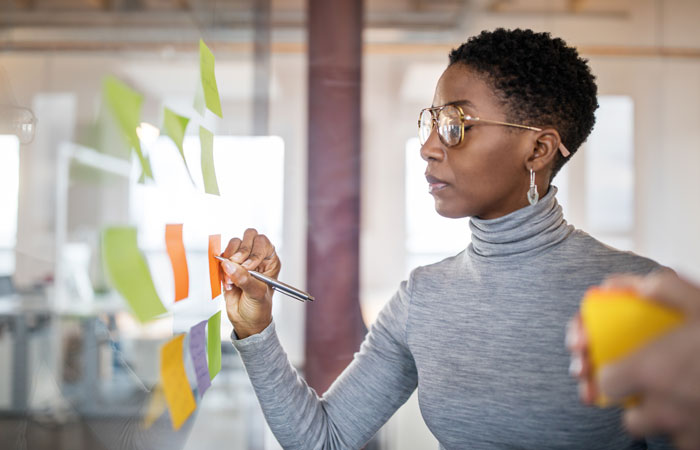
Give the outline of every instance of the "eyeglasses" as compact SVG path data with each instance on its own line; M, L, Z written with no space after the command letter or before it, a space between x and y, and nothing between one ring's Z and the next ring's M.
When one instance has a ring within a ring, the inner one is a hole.
M465 133L473 126L477 124L486 124L506 126L535 131L543 131L540 128L524 125L491 120L483 119L464 114L462 108L453 104L421 109L418 121L419 133L419 139L422 146L427 141L435 125L437 125L438 136L443 144L447 147L453 147L458 145L463 141ZM559 150L564 157L568 157L571 154L561 142Z

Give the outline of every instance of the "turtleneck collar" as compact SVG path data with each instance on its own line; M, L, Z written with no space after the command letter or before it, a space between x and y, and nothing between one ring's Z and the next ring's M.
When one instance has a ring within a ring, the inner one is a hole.
M472 242L467 249L472 256L488 257L531 256L557 244L565 239L573 230L573 226L568 225L564 219L561 207L556 200L557 187L551 185L548 192L537 204L524 207L504 216L495 219L485 220L474 217L470 218L470 226L472 234Z

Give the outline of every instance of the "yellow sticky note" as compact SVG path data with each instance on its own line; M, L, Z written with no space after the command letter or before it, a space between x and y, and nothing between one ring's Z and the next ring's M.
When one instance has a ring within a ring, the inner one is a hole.
M139 181L147 179L153 179L152 171L149 160L143 153L136 130L140 124L141 107L143 102L143 96L113 76L108 76L103 81L103 100L111 112L122 134L130 147L134 149L137 155L141 165L142 171Z
M178 430L196 408L196 403L184 368L183 351L183 343L185 335L181 334L168 341L161 349L161 379L174 430Z
M201 38L199 43L200 49L200 82L194 104L195 108L200 114L204 115L204 106L212 112L222 118L222 112L219 93L215 76L215 57Z
M142 427L146 429L150 428L155 421L165 412L167 406L162 386L158 383L153 389L150 394L147 406L143 418Z
M618 360L642 347L647 343L681 324L685 318L681 312L640 296L631 291L611 290L592 288L584 296L581 306L581 316L584 329L588 339L589 359L594 377L603 366ZM596 402L600 406L606 406L610 403L600 395Z

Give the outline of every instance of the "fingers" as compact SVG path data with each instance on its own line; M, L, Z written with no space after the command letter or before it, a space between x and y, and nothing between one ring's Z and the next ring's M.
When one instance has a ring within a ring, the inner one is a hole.
M640 387L640 381L638 380L639 368L639 357L633 355L617 362L602 367L597 378L598 387L603 395L612 402L617 402L639 391Z
M700 427L696 426L689 430L685 430L681 432L673 434L673 441L675 445L678 450L695 450L700 449Z
M237 238L232 238L229 242L226 248L222 254L220 255L228 259L232 257L238 250L242 243L241 239Z
M576 353L583 353L587 348L587 341L580 313L571 319L567 325L566 336L566 345L569 350Z
M680 278L674 273L670 271L664 271L650 275L644 279L640 287L639 291L641 295L658 300L668 305L679 309L692 316L696 317L700 316L700 287L695 286Z
M235 238L230 240L226 250L224 253L224 257L230 259L234 262L240 264L244 262L248 258L253 247L254 240L258 235L257 230L250 228L245 230L242 239Z
M261 300L267 291L267 285L249 275L248 270L256 270L275 277L279 274L280 263L274 247L266 235L259 234L253 227L244 231L242 239L236 238L231 239L221 256L230 260L230 262L222 262L220 268L226 291L232 290L231 296L240 295L236 288L240 288L248 297Z
M234 262L242 265L249 270L254 270L262 265L264 269L272 263L279 266L279 262L274 247L267 236L258 233L255 229L250 228L245 231L242 239L234 238L230 240L228 245L222 256L229 259Z
M682 450L695 450L700 448L700 427L697 421L697 414L692 409L676 402L668 401L667 396L646 396L639 406L626 410L624 416L624 423L627 430L634 436L645 437L663 434L671 437L677 449Z
M609 278L603 283L601 287L612 289L632 289L644 297L651 298L674 308L679 309L692 316L700 317L700 288L680 278L672 270L662 270L643 277L631 275L615 275Z
M645 395L656 395L665 396L669 399L673 398L673 392L677 389L678 367L688 356L681 355L683 342L685 338L684 329L679 329L657 339L620 360L605 366L601 369L598 378L598 384L602 393L614 401L618 401L630 396L641 392Z
M661 433L672 434L686 428L688 424L688 414L676 405L668 401L665 396L646 396L642 401L640 405L626 411L624 419L625 425L629 432L636 436L653 436Z
M597 389L593 380L592 368L588 356L588 344L586 334L582 322L580 314L578 314L567 324L566 339L566 346L571 352L571 360L569 368L570 375L578 379L578 387L579 397L584 404L593 404L597 395Z
M257 235L253 241L250 253L247 258L241 265L247 269L253 270L258 268L265 258L268 258L275 253L274 247L265 235Z
M221 263L222 268L227 278L233 286L226 289L233 291L234 287L238 288L248 297L255 300L263 301L268 291L268 286L264 283L252 277L247 270L240 265L235 263L226 261Z
M643 277L635 275L627 274L616 274L607 278L600 286L607 289L629 289L639 291L642 283Z

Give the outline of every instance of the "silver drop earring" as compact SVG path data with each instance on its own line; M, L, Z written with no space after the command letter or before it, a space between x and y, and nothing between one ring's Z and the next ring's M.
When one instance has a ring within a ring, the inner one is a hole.
M531 167L530 170L530 185L529 189L527 193L527 197L530 205L534 205L538 202L539 198L537 187L535 183L535 173Z

